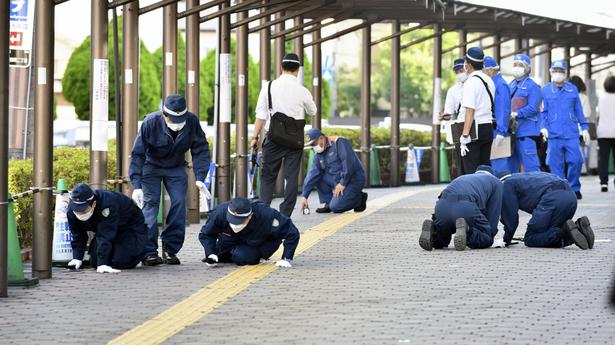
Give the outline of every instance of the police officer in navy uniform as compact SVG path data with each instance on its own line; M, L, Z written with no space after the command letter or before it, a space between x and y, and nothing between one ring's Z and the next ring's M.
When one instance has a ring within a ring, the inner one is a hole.
M456 250L463 250L467 247L474 249L491 247L497 232L497 227L501 212L503 187L501 182L493 175L491 167L486 165L480 165L474 174L463 175L455 179L442 191L436 204L435 211L431 220L427 219L423 222L422 231L418 242L422 248L429 251L446 247L450 244L452 234L455 233L454 245Z
M167 96L162 110L148 115L143 122L135 141L132 152L129 173L133 189L133 198L142 209L148 226L148 241L143 265L174 264L181 264L176 255L182 247L185 235L186 207L185 198L189 187L186 169L185 152L191 151L193 168L196 176L196 185L203 193L208 193L204 183L210 165L210 154L207 141L197 116L187 111L184 97L177 95ZM166 227L161 234L163 255L164 260L158 256L158 228L157 217L160 205L161 183L163 183L171 199L171 206L166 219Z
M532 215L527 227L524 237L524 244L529 247L546 247L559 248L575 244L582 249L592 249L594 242L594 234L588 218L584 216L573 223L572 219L577 209L577 199L571 188L566 181L553 174L544 172L536 172L511 174L510 171L503 171L497 175L503 181L504 189L502 208L501 222L504 226L504 242L509 243L511 242L519 223L518 211L522 210Z
M79 269L82 265L82 261L86 250L88 238L88 231L95 232L89 247L90 263L101 273L117 273L121 269L134 268L144 257L147 238L147 230L143 214L134 201L121 193L107 190L99 190L93 191L87 184L78 184L71 192L67 215L69 226L72 236L71 244L73 252L73 259L68 264L69 268Z
M366 178L361 162L347 139L340 137L326 137L319 128L311 128L307 134L309 140L306 146L312 146L316 154L311 167L304 181L301 203L301 209L308 208L308 198L313 188L317 189L320 201L324 206L316 210L317 213L341 213L352 209L356 212L365 211L368 194L362 191L365 185Z
M199 239L204 249L205 257L202 261L209 266L214 266L220 262L226 263L233 262L238 265L256 265L263 259L268 260L278 249L282 243L284 247L282 258L275 263L279 267L290 267L300 238L299 231L290 219L276 210L261 202L250 203L247 199L239 197L228 202L217 206L199 234Z

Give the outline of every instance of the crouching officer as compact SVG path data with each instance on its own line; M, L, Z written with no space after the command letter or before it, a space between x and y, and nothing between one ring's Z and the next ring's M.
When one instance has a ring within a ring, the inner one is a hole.
M93 267L97 267L97 272L104 273L116 273L121 271L117 269L134 268L144 257L147 238L147 230L143 214L136 204L129 197L117 192L106 190L99 190L93 191L87 184L78 184L71 192L67 215L69 226L72 236L71 244L73 252L73 259L68 264L69 268L79 269L82 265L82 261L86 250L89 230L95 233L89 247L90 261Z
M456 250L464 250L467 246L473 249L486 248L491 246L497 231L497 227L500 215L502 202L502 183L492 173L491 167L484 165L479 165L475 174L463 175L453 180L440 195L435 207L435 212L431 220L427 219L423 223L422 230L419 240L420 245L424 250L440 249L448 246L451 240L452 234L455 233L454 245Z
M317 190L320 201L324 206L316 210L317 213L327 213L331 212L338 213L345 212L352 209L356 212L365 211L368 194L362 191L366 180L363 168L349 141L341 137L326 137L319 128L311 128L307 134L309 140L306 146L312 146L316 154L311 167L304 181L301 205L301 210L309 208L307 199L315 186Z
M518 209L533 214L527 225L527 229L524 238L525 245L529 247L550 247L558 248L568 246L574 243L581 249L593 249L594 237L588 217L581 217L575 223L571 220L577 209L577 200L575 194L566 181L553 174L542 172L537 172L510 174L509 170L498 174L503 183L504 187L501 222L504 226L504 241L509 244L512 240L519 223Z
M278 249L283 242L284 248L282 258L275 263L279 267L291 267L291 263L300 238L299 231L290 219L276 210L261 202L252 203L247 199L239 197L228 202L217 206L199 234L199 239L205 251L205 257L202 261L209 266L213 266L220 262L233 262L238 265L256 265L263 259L268 260Z
M143 211L148 229L148 241L143 264L151 266L162 264L180 264L177 254L183 245L185 235L186 207L185 197L187 193L188 183L186 169L185 152L191 151L193 168L196 176L196 186L203 192L207 193L204 183L210 165L210 154L208 144L198 118L187 110L184 96L172 95L166 98L162 111L149 114L143 122L134 143L129 171L131 182L134 189L132 197ZM161 183L163 183L171 199L171 206L166 219L166 227L161 235L164 262L158 255L158 228L157 217L159 209L161 190Z

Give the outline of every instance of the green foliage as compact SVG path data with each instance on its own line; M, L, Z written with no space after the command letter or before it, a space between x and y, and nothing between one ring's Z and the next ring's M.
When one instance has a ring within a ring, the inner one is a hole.
M431 144L431 132L423 132L407 129L400 129L400 146L404 147L412 144L415 146L426 146ZM360 148L360 139L361 131L360 129L338 128L324 128L323 131L325 135L332 136L340 136L349 140L354 148ZM377 145L390 145L391 135L390 129L386 128L371 128L370 132L371 138L371 143Z
M87 121L90 117L90 53L91 39L89 35L72 53L62 80L62 91L65 98L74 105L79 119ZM161 84L155 66L154 60L142 41L140 45L140 61L139 68L140 72L139 89L139 114L141 119L148 113L157 108L161 92ZM114 55L112 21L109 25L108 40L109 80L109 120L115 119L115 96ZM122 21L120 16L118 20L118 42L120 62L122 54ZM133 71L133 78L136 78L136 71Z

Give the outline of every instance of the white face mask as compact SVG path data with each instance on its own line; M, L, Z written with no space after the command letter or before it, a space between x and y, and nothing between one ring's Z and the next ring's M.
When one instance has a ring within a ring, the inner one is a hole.
M233 231L233 232L237 233L243 230L247 225L247 223L243 224L236 225L234 224L229 223L230 226Z
M177 132L184 128L184 127L186 123L184 120L184 122L178 123L166 123L169 129L173 131Z
M324 148L319 145L317 145L313 147L314 151L318 154L323 152L324 150Z
M525 74L525 68L520 66L515 66L512 68L512 72L513 76L517 79L522 78Z
M81 221L85 221L89 220L92 217L94 210L93 206L88 213L82 214L78 214L75 212L73 212L77 218L77 219Z
M462 83L466 81L467 79L467 73L465 72L454 75L457 82Z
M560 72L553 72L551 73L551 77L553 81L553 82L558 83L562 83L565 79L565 74Z

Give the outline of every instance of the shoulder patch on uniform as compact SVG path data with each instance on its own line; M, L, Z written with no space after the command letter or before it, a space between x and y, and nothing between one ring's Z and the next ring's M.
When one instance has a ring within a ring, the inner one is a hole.
M274 218L272 222L272 226L274 227L278 227L280 224L277 218Z
M110 212L109 208L104 208L106 209L103 209L101 213L104 217L108 217L110 213Z

